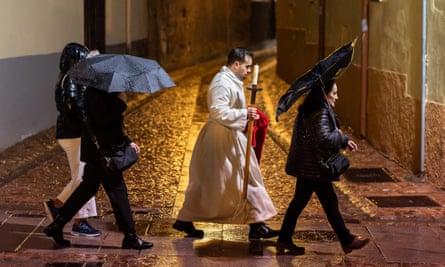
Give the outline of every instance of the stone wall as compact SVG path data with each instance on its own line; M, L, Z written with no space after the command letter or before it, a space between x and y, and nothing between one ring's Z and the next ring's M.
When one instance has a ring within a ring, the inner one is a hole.
M223 0L201 1L197 4L195 0L179 0L175 1L157 0L149 1L149 13L148 54L150 58L155 58L164 66L169 69L182 67L226 53L234 46L247 46L250 42L250 32L251 0Z
M423 87L422 80L422 1L412 0L394 0L390 1L369 1L367 26L369 39L367 52L368 64L366 68L367 79L366 90L365 138L377 149L413 172L420 175L424 169L424 179L445 188L445 176L442 170L445 159L445 121L443 117L445 113L445 94L443 88L443 60L445 53L442 47L444 34L443 27L445 21L443 1L427 0L427 39L426 98L425 129L422 129L422 118L421 101ZM319 1L277 1L276 13L277 23L277 72L280 77L290 83L317 61L318 40L318 14L316 13ZM343 43L345 39L355 35L359 37L353 63L338 82L340 98L336 110L343 122L358 132L361 120L360 105L361 90L360 86L361 76L361 32L358 26L364 25L360 18L362 1L326 0L326 27L324 48L328 53ZM422 155L421 139L425 135L425 153ZM422 167L422 157L426 158ZM347 17L344 10L349 10Z
M444 172L445 160L445 120L443 119L445 112L445 106L434 102L429 102L426 106L426 129L425 136L426 140L425 151L425 155L426 179L443 188L445 188L445 176Z
M371 67L368 72L369 76L368 107L368 121L367 125L369 134L368 139L371 144L380 151L399 162L403 165L413 170L418 166L420 155L420 122L420 118L419 101L406 95L407 79L407 75L400 73L380 70Z

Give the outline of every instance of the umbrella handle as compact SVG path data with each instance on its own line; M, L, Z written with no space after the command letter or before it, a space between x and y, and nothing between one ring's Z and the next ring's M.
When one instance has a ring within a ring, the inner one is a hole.
M247 127L247 142L246 151L245 162L244 177L243 190L242 197L243 199L247 199L247 191L249 176L250 161L251 153L252 136L254 123L254 119L253 118L249 116L249 118ZM255 107L255 105L249 105L249 107Z

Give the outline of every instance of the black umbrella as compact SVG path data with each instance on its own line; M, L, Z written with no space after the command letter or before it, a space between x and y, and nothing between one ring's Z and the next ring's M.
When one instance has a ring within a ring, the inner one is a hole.
M279 115L285 112L302 96L307 93L313 88L320 88L331 79L337 79L344 71L348 67L352 60L354 48L357 38L351 42L339 48L330 55L319 62L310 70L300 77L296 79L284 95L279 99L276 115L277 122Z
M128 92L153 93L161 89L175 86L175 84L164 70L156 61L144 58L129 55L113 54L101 54L88 58L82 59L67 72L75 83L92 87L109 92Z

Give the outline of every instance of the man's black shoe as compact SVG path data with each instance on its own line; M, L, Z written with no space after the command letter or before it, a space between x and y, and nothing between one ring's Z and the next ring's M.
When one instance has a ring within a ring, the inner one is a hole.
M122 249L136 249L140 250L145 249L149 249L153 247L153 243L144 241L134 234L128 234L127 236L126 234L122 242Z
M53 222L44 229L44 233L48 236L53 238L56 243L59 247L69 247L70 245L70 241L63 238L63 227L57 223Z
M262 222L258 223L256 223L250 224L249 239L261 239L261 238L265 239L275 237L279 235L279 231L271 229Z
M192 222L187 222L178 220L173 224L173 228L179 231L184 232L188 235L185 237L198 238L203 238L204 234L204 231L197 229L196 230Z

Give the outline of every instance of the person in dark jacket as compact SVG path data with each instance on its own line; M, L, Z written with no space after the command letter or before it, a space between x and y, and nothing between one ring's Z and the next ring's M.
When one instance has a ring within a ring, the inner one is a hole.
M48 236L53 237L57 245L62 246L69 246L70 242L63 237L63 227L74 215L91 197L95 195L101 184L108 196L112 206L118 228L125 235L122 244L122 249L147 249L152 247L153 243L144 241L136 235L135 224L131 211L128 195L127 188L121 171L108 171L102 163L102 156L92 140L92 135L95 135L100 146L103 154L108 155L114 146L129 142L138 154L141 151L138 145L133 142L125 135L123 127L123 112L127 109L125 93L109 93L94 88L88 87L85 94L84 107L86 122L82 128L81 145L81 160L87 163L84 169L83 180L59 211L59 214L54 221L44 231Z
M89 56L90 52L88 48L78 43L68 43L62 51L59 62L59 67L60 71L56 85L55 92L55 97L56 107L59 113L57 118L56 127L56 139L67 155L71 174L71 180L64 188L55 199L48 200L43 203L48 217L52 222L57 215L58 210L68 198L82 180L83 170L85 163L80 160L82 115L85 86L75 84L67 73L70 68L80 60ZM102 233L93 227L88 223L87 218L97 216L97 212L95 199L93 196L78 212L74 218L71 234L78 236L98 236Z
M304 253L304 248L295 245L292 240L298 217L306 206L314 192L317 196L327 216L329 222L336 234L344 252L349 253L355 249L360 249L370 241L351 234L344 222L338 206L338 199L331 183L339 180L338 175L323 175L321 161L325 160L335 153L347 148L351 151L357 150L357 144L335 126L338 122L332 109L338 97L336 84L332 79L322 88L313 88L298 109L298 114L294 126L291 144L286 166L286 173L297 178L295 193L293 198L289 205L284 218L277 243L277 253L284 253L287 249L292 253L300 254Z

